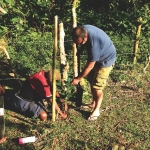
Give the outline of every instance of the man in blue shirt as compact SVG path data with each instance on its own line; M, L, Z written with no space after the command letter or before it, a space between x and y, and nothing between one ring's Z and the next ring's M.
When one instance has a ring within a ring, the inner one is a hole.
M76 77L72 80L71 84L73 85L77 85L83 77L87 76L88 74L88 80L91 86L91 89L93 100L91 104L88 106L94 109L88 119L89 120L96 120L100 114L100 109L99 111L102 102L103 96L103 89L105 88L107 80L115 62L116 58L116 50L113 43L107 34L102 30L94 26L90 25L84 25L81 27L82 26L75 27L72 31L72 38L74 43L81 46L82 48L83 44L87 51L88 59L86 64L81 73ZM82 53L78 52L78 56ZM83 50L78 50L81 51Z

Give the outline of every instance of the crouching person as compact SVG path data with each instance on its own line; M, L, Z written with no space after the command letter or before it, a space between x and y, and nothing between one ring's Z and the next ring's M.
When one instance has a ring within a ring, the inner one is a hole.
M51 70L47 71L42 70L42 71L36 73L27 78L23 85L22 86L19 92L15 94L11 101L11 108L18 112L18 111L23 114L29 117L37 117L41 119L42 121L46 120L48 115L47 113L42 106L43 106L42 100L45 99L51 103L52 101L52 95L51 91L52 87L52 72ZM67 118L67 114L63 112L62 111L59 107L59 106L56 101L55 109L63 119L65 119ZM59 71L56 70L56 80L59 81L61 77ZM56 93L56 98L58 98L60 97L59 92Z

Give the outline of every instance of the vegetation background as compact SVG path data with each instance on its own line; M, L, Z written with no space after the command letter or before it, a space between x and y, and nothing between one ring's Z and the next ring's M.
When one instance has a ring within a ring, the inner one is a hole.
M70 118L66 121L58 121L54 123L50 121L42 122L36 119L29 119L6 109L6 135L8 139L6 143L0 145L0 149L20 150L27 149L46 149L44 150L53 149L57 150L62 149L66 150L81 149L94 149L98 150L105 149L141 149L146 150L150 149L149 141L150 131L150 119L149 111L150 87L149 66L144 74L143 69L147 63L150 52L150 4L149 0L99 0L87 0L77 1L77 7L76 9L78 25L91 24L103 29L111 38L117 49L117 61L109 82L109 86L106 88L104 100L102 107L103 112L97 122L88 122L86 119L91 110L77 110L73 107L74 103L75 92L69 83L73 75L72 70L72 43L70 34L72 29L72 1L66 0L56 0L52 1L48 0L1 0L0 4L8 13L4 15L0 13L0 38L5 40L10 57L14 68L17 73L20 80L35 72L52 66L54 30L54 16L57 15L59 23L63 21L65 33L65 49L70 66L69 78L66 84L68 89L65 100L70 104ZM12 71L4 55L1 51L0 59L1 57L1 70L0 83L4 86L7 96L18 89L16 81L9 76ZM142 28L139 40L139 46L137 56L137 63L133 66L134 45L139 16L142 18ZM32 144L27 144L20 147L15 139L19 137L25 137L31 135L37 135L38 141ZM86 84L83 98L83 102L88 103L91 97L87 82ZM86 56L82 55L82 66L85 62ZM59 58L57 60L57 66L59 69ZM59 49L57 56L59 57Z

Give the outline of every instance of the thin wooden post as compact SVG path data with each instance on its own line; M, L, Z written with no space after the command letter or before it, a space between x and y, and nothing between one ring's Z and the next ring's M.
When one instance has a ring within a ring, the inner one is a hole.
M73 64L74 77L78 76L78 75L80 72L80 56L77 57L77 51L76 44L73 43L73 55L74 59ZM79 81L77 88L76 99L76 106L79 107L81 106L82 102L83 89L82 89ZM73 22L73 28L77 26L76 11L77 4L78 0L73 0L72 16Z
M139 17L137 23L138 21L138 25L137 29L135 42L134 47L134 53L133 60L133 64L136 64L136 55L138 51L139 40L141 29L142 23L142 19L143 18Z
M147 69L150 63L150 53L149 53L148 53L146 65L143 70L144 73L146 73L146 69ZM148 51L150 52L150 39L148 39Z
M7 59L10 59L9 55L6 49L7 43L2 39L0 39L0 52L1 50L4 51L5 54Z
M62 85L65 85L64 81L67 81L68 75L67 73L69 69L69 64L67 63L65 51L64 44L64 40L65 34L64 30L63 23L60 23L59 26L59 34L60 34L59 38L59 42L60 56L60 62L61 72L61 76L62 80L61 81Z
M6 45L7 45L5 41L2 39L0 39L0 52L2 49L2 52L4 52L8 61L9 64L13 72L10 74L12 76L18 78L18 76L12 64L12 62L9 55L8 51L6 49ZM21 86L22 85L19 79L17 80L21 88Z
M54 18L54 43L53 58L53 84L52 99L52 121L55 122L56 118L55 106L56 104L56 72L55 74L56 70L55 72L56 68L56 61L57 47L57 35L58 27L57 29L58 24L57 26L58 22L58 18L56 15Z
M77 51L76 44L74 43L72 44L73 52L73 68L74 76L75 78L78 74L77 63L77 56L76 55ZM73 24L73 28L77 26L76 13L76 0L73 0L72 16Z
M0 11L5 14L8 13L1 7L0 6Z

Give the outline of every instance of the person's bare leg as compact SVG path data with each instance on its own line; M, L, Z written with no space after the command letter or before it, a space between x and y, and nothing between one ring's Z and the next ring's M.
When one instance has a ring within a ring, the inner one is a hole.
M93 111L89 118L89 120L94 120L98 119L97 118L100 114L99 110L100 112L100 107L102 102L103 96L103 91L101 90L93 89L93 93L95 102L95 106ZM92 118L93 116L93 119Z
M40 120L43 121L47 120L47 113L44 111L42 111L39 115Z
M91 108L95 108L95 99L94 92L92 87L91 85L91 89L92 99L92 103L87 105L89 106L87 107Z

